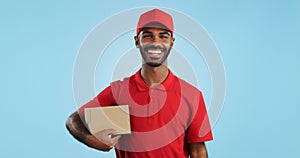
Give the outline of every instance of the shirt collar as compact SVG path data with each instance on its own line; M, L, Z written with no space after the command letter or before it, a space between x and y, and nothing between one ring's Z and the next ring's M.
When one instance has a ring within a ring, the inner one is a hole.
M151 88L145 83L141 76L141 69L135 73L134 78L136 84L139 91L148 91L150 89L157 89L163 91L168 91L168 90L172 84L175 78L175 77L172 72L168 69L169 72L167 78L158 86Z

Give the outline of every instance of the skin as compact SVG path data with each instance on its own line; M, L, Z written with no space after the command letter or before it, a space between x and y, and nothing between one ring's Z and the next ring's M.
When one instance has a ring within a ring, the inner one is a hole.
M208 158L208 155L206 147L204 142L198 142L196 143L189 143L188 146L189 150L190 158Z
M89 132L85 125L83 121L84 121L81 117L78 112L74 112L72 115L71 114L67 120L66 125L66 126L71 135L73 135L74 138L83 143L89 147L99 150L104 151L108 151L112 149L114 145L119 141L117 140L121 137L119 136L121 135L110 138L109 135L115 134L115 131L112 129L107 129L93 135Z
M146 84L152 87L156 86L163 82L167 77L169 72L167 65L167 58L174 43L175 39L170 32L165 29L162 25L158 24L151 25L144 28L139 34L139 35L134 37L136 47L140 50L141 55L143 59L143 63L141 73L141 75ZM82 117L75 111L68 119L66 124L67 128L72 135L79 141L83 143L92 148L103 151L109 151L118 141L121 136L120 135L116 136L110 138L109 135L115 134L115 131L111 129L104 130L94 135L90 134L83 122L80 118ZM189 143L188 145L189 153L191 158L208 158L206 147L204 142L198 142L196 143Z
M165 80L168 75L167 58L169 54L175 40L172 36L170 32L160 28L150 27L146 28L144 28L139 34L139 35L134 37L136 45L136 47L140 49L140 52L143 59L143 63L141 73L141 75L146 84L153 87L161 83ZM157 56L154 56L149 53L149 50L153 50L155 51L160 50L161 54Z

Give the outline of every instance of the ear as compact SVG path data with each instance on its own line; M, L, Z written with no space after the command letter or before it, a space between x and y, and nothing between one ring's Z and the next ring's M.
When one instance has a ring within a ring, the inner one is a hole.
M172 47L174 43L175 39L176 38L172 37L170 45Z
M140 45L138 36L134 36L135 44L136 48L139 48Z

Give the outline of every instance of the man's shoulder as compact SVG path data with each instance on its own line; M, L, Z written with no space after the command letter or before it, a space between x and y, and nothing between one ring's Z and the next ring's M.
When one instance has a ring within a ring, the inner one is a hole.
M178 79L180 86L182 90L186 90L190 92L191 93L201 93L201 91L195 86L183 79L177 76L175 77Z
M118 80L116 80L110 83L110 85L122 85L128 83L130 82L128 81L132 78L130 77L125 77L125 78Z
M126 86L131 82L135 80L135 74L132 75L127 77L125 77L123 78L118 80L112 81L110 84L110 86L118 87L126 85L124 86Z

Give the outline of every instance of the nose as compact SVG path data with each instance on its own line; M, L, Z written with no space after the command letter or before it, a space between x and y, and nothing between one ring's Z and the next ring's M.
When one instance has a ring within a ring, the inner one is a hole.
M151 45L154 47L161 47L162 43L161 45L161 42L154 40L151 42Z
M160 35L153 35L151 42L154 46L159 46L164 42L162 38L161 39Z
M153 43L159 43L160 42L160 38L159 35L153 35L152 40Z

